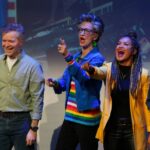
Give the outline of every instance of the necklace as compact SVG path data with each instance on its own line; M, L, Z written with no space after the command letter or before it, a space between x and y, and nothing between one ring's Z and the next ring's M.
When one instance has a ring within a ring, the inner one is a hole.
M123 78L123 80L127 78L128 74L126 74L120 71L120 76L122 80Z
M129 78L130 76L131 67L129 66L119 66L119 73L120 79L124 80L125 79Z

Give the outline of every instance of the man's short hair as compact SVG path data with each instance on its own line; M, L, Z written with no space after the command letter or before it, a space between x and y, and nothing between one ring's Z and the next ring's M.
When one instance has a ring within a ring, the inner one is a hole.
M24 35L24 27L20 24L15 23L11 23L9 24L5 27L3 28L2 33L2 34L7 33L12 31L16 31L17 32L22 36Z

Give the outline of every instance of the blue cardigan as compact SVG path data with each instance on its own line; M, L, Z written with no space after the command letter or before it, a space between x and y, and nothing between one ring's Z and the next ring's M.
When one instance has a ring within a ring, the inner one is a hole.
M100 106L100 91L102 83L102 81L93 79L89 79L91 78L85 73L87 72L80 67L85 63L89 61L90 65L97 66L101 66L103 63L105 59L104 58L100 53L98 48L94 48L83 58L81 59L80 64L75 61L76 62L71 65L68 65L68 66L65 70L61 78L57 79L58 84L58 88L54 88L54 90L56 94L60 94L64 91L66 91L66 103L67 101L70 88L70 83L72 78L74 79L76 87L76 97L77 107L79 111L83 111L101 107ZM82 52L79 52L73 56L75 60L80 57L81 53Z

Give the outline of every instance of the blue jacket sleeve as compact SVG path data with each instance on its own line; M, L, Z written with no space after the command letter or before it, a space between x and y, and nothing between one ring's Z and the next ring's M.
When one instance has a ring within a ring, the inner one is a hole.
M69 65L68 69L70 74L80 82L85 82L83 81L91 80L91 79L88 75L84 69L82 69L81 65L75 61L73 64ZM90 65L94 66L98 66L98 67L102 65L105 60L103 56L99 55L94 57L93 57L89 60L84 62L83 64L89 62Z
M58 84L57 87L54 87L54 91L56 94L60 94L64 91L66 91L66 85L68 74L68 69L66 68L62 76L56 80L57 84Z

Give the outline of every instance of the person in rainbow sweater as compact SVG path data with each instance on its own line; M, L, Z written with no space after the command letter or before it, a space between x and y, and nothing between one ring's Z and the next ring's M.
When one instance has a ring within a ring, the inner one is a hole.
M65 43L64 39L60 39L60 42L58 46L58 52L64 56L65 60L68 64L68 66L65 70L61 78L55 80L51 78L47 79L46 82L47 85L54 88L55 93L60 94L64 91L66 91L66 95L65 112L64 120L56 146L56 150L74 150L79 142L80 144L81 150L98 150L98 141L95 137L98 127L101 116L100 103L100 92L102 81L98 81L94 79L90 79L86 74L86 70L82 69L82 65L87 62L94 66L98 67L102 65L105 59L101 54L98 48L97 44L102 34L104 29L104 25L102 20L94 15L90 14L83 14L80 18L78 27L79 43L81 47L81 51L74 55L72 55L68 52L66 43Z

